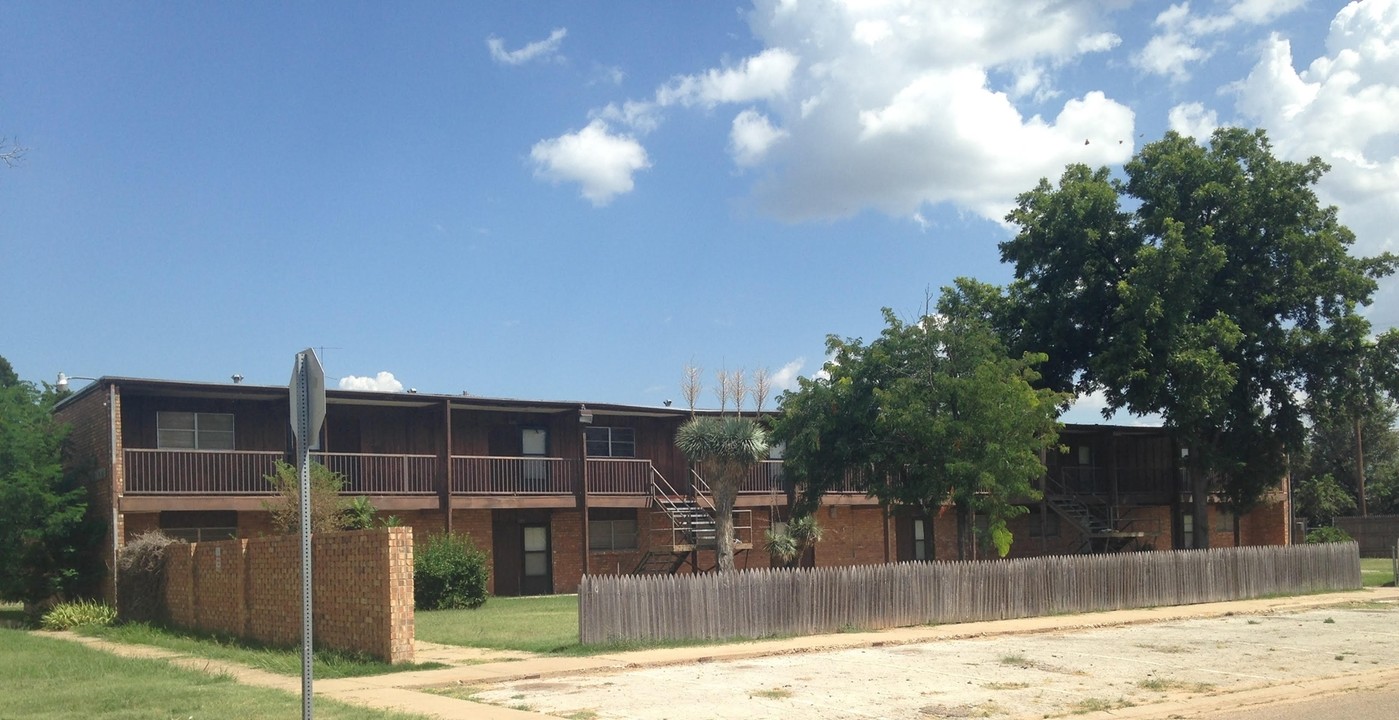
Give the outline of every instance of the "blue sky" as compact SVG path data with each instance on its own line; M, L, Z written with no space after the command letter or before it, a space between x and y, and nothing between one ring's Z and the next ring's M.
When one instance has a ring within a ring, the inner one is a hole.
M0 55L0 136L27 149L16 168L0 167L0 351L26 380L76 375L286 383L296 351L319 346L330 384L509 397L651 404L678 397L682 367L769 369L783 385L821 368L826 334L872 338L881 329L881 306L914 316L926 295L962 274L1001 284L1010 278L995 246L1010 233L999 221L1018 194L1071 161L1118 167L1137 148L1172 128L1202 136L1220 123L1267 127L1280 157L1320 156L1335 166L1318 191L1359 235L1356 253L1395 249L1399 190L1399 1L963 2L760 0L751 4L622 2L340 3L0 3L8 30ZM1380 329L1399 323L1399 299L1388 282L1371 314ZM1072 418L1093 421L1091 397Z

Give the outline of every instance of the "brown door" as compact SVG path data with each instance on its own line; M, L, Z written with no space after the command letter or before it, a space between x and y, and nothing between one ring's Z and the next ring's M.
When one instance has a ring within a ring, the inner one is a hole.
M520 528L523 566L521 580L521 595L538 595L549 594L553 592L551 568L550 528L548 524L522 524Z

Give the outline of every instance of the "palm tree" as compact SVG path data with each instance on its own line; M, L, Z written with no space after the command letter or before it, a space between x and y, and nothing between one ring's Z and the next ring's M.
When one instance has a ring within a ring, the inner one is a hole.
M676 445L690 462L704 464L711 473L706 479L713 493L716 516L716 551L719 572L734 571L734 545L733 512L740 483L752 465L766 457L768 450L767 433L754 418L738 417L704 416L691 418L677 431Z

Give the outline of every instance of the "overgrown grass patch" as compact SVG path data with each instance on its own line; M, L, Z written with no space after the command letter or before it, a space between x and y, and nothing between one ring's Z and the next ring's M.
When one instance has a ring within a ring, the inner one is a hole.
M248 641L182 630L164 628L142 623L130 623L108 627L86 627L78 629L81 634L120 643L153 646L196 657L233 662L272 673L296 676L301 675L301 652L299 648L285 648L269 647ZM313 675L317 678L344 678L443 667L441 663L407 663L394 665L368 657L318 648L313 654Z
M1362 585L1368 587L1394 586L1395 581L1393 560L1389 558L1361 558Z
M4 697L2 716L40 720L76 720L99 717L109 720L144 720L148 718L237 718L241 720L278 720L300 716L301 698L296 694L238 684L229 677L180 668L163 661L121 657L64 640L21 631L0 629L0 697ZM372 710L319 698L314 701L316 717L331 720L427 720L421 716Z

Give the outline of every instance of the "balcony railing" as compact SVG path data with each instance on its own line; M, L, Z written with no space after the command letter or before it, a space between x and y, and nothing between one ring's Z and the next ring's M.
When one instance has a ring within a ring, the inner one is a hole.
M345 476L346 480L342 493L354 495L418 494L434 494L438 467L438 458L433 455L392 455L357 453L311 453L312 459Z
M454 456L451 459L452 479L452 493L457 494L523 495L528 494L572 494L577 487L578 461L569 459L534 457L524 458L516 457Z
M284 457L280 451L213 451L146 449L126 449L125 454L125 493L136 495L180 494L185 495L270 495L275 491L265 477L276 472L276 463ZM312 453L312 459L345 476L345 484L341 494L430 494L435 492L437 457L429 455L386 455L355 453Z
M207 494L268 495L273 493L272 487L263 477L275 473L275 463L284 457L281 452L247 451L196 451L145 449L127 449L124 454L125 490L126 494Z
M587 459L587 461L588 483L588 492L594 494L649 494L651 490L651 483L653 468L649 459Z
M783 463L779 460L770 460L757 463L751 467L739 487L739 493L744 494L767 494L784 492L783 475Z

